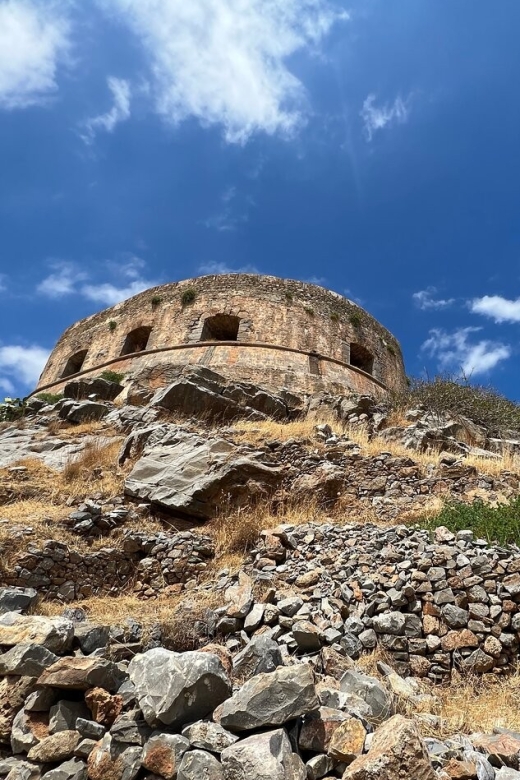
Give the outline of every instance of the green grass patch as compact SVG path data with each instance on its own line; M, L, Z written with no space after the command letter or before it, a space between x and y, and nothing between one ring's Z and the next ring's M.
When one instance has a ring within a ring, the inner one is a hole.
M100 378L113 383L120 384L124 378L125 374L110 370L105 370L100 374Z
M42 401L47 404L51 405L56 403L63 399L63 394L56 394L48 392L43 392L36 395L37 399Z
M500 544L520 544L520 496L508 503L494 507L485 504L479 498L471 504L465 504L461 502L448 502L437 515L421 524L423 528L432 531L441 526L445 526L454 533L463 530L472 530L476 538L485 539L490 542L496 542Z

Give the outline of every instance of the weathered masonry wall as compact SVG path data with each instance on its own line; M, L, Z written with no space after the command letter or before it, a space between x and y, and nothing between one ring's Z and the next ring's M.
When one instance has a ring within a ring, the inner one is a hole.
M204 277L156 287L71 326L59 340L41 376L37 389L50 388L58 392L65 380L78 373L97 376L104 367L136 376L143 374L158 387L164 382L169 367L202 364L234 378L311 392L350 388L358 392L380 392L386 388L401 389L406 381L400 346L391 334L363 309L338 294L312 284L257 275L230 274Z

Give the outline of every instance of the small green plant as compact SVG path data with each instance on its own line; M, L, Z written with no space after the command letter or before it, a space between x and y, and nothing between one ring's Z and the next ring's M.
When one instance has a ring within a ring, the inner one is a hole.
M115 331L115 330L117 327L117 322L113 320L110 320L108 323L108 327L111 332Z
M315 313L313 308L308 306L305 306L304 309L307 314L313 318Z
M195 301L196 297L196 290L192 288L188 288L182 292L181 297L181 302L184 307L191 304Z
M119 373L115 371L107 369L100 374L100 378L113 383L120 384L123 379L125 375L124 373Z
M339 315L337 312L333 312L330 314L330 318L332 322L338 322L340 318L339 319Z
M42 392L35 396L37 399L42 401L47 404L52 405L58 402L63 399L63 394L55 394L48 392Z
M362 323L362 319L360 315L356 312L352 312L349 316L349 320L351 324L354 328L356 328L360 327Z
M291 291L287 290L285 293L285 297L288 302L292 302L293 300L293 294Z
M155 295L151 298L151 302L152 308L155 308L161 304L163 299L161 296Z
M5 397L3 402L0 403L0 422L9 422L22 418L25 412L25 399Z
M471 530L477 538L483 538L490 542L496 542L503 544L520 543L520 497L516 497L509 504L505 504L494 507L487 505L479 498L470 504L459 502L448 502L437 515L423 523L422 526L432 531L440 526L444 526L454 533L464 530Z
M395 346L389 343L387 344L386 345L387 350L392 356L396 356L396 351Z

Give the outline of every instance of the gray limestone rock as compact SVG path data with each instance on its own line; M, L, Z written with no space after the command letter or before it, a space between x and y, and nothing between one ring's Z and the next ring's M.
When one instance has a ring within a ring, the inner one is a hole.
M49 733L52 734L60 731L73 730L77 728L76 723L77 719L88 719L90 716L90 712L83 701L74 701L60 700L50 709L49 726Z
M42 780L87 780L87 767L86 763L78 758L74 758L57 767L44 774Z
M187 739L192 747L195 748L209 751L213 753L220 753L226 748L233 744L238 740L237 736L228 731L218 724L210 721L199 721L184 728L182 732L183 736Z
M231 689L230 683L220 659L211 653L191 652L179 654L160 648L155 648L143 654L137 655L131 662L128 669L129 676L135 687L139 705L148 724L153 725L160 723L178 726L204 717L210 713L230 695Z
M254 637L251 640L233 659L233 673L235 677L246 679L260 673L272 672L278 667L282 665L282 657L279 645L273 640L269 634L265 633Z
M5 587L0 589L0 614L13 611L23 612L36 602L38 596L37 591L31 588Z
M221 758L225 780L270 780L299 780L306 777L306 773L295 761L296 756L292 753L291 744L285 730L280 729L248 737L236 743L223 751Z
M264 463L265 457L260 453L249 451L245 453L233 444L223 439L212 436L203 437L175 429L158 442L151 441L127 478L125 484L125 493L136 498L144 499L166 510L183 512L191 516L204 519L214 516L221 500L225 496L236 504L250 499L252 491L271 491L280 482L284 469Z
M343 675L340 681L340 690L346 693L355 695L363 699L370 708L372 717L378 720L383 720L390 717L393 713L393 698L391 693L375 678L354 670L350 670Z
M0 617L0 644L10 647L20 644L39 644L51 652L58 654L70 649L73 637L73 626L72 622L63 618L51 618L40 616L23 616L16 612L8 612Z
M304 663L291 667L281 667L271 673L260 674L247 681L231 698L225 701L221 709L221 724L226 728L237 731L280 725L305 713L309 713L317 709L319 705L314 682L314 678L311 668Z
M225 780L223 769L219 761L209 753L199 750L194 750L184 754L179 769L177 780L209 780Z
M44 669L56 662L58 658L55 654L46 649L43 645L33 644L19 644L14 646L4 654L0 655L0 675L10 674L24 676L38 676L42 673Z

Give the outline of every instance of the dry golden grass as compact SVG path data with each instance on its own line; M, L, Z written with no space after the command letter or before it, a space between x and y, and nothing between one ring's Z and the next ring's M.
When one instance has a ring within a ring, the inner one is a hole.
M364 425L350 426L340 422L331 414L326 412L286 423L277 422L272 420L258 422L238 421L233 427L239 438L257 446L271 440L286 440L292 438L309 439L315 448L321 448L321 442L315 439L315 425L323 423L329 424L335 433L345 435L359 446L362 456L375 457L386 451L395 457L412 459L419 467L438 466L441 452L435 451L420 452L407 448L398 442L388 441L378 435L370 436ZM498 459L473 456L469 456L463 459L466 465L473 466L481 473L496 477L505 471L520 473L520 457L510 453L505 453ZM389 415L393 425L407 425L403 412L398 410Z
M207 611L223 605L223 595L212 588L208 588L173 596L163 596L150 600L142 600L131 594L122 595L115 597L94 597L81 601L74 602L73 607L84 609L90 621L106 625L121 625L129 616L142 624L145 633L153 626L157 624L161 625L164 647L180 651L193 649L199 645L199 636L194 627L195 622L205 622ZM40 602L37 610L38 614L53 616L62 614L64 607L63 602Z

